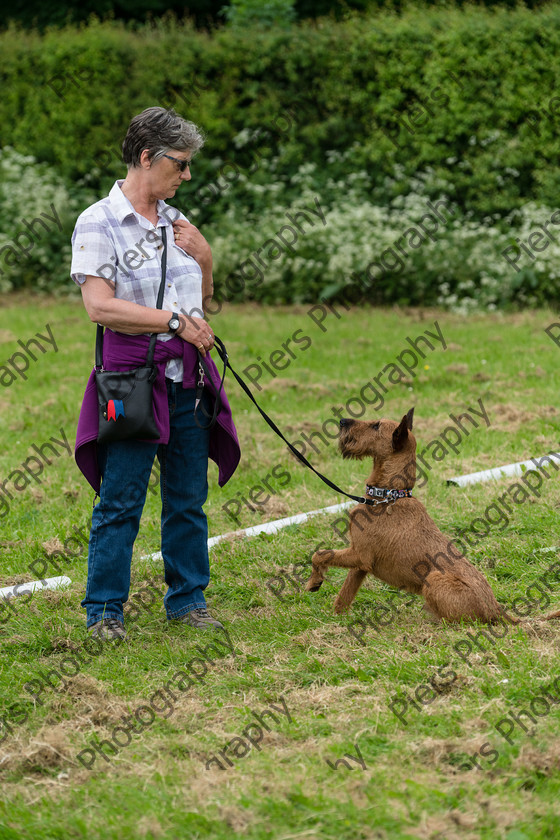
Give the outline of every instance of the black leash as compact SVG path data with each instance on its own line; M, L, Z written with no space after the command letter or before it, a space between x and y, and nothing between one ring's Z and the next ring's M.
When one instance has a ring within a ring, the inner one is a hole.
M218 401L221 409L221 395L227 367L232 372L239 385L256 407L263 418L273 431L283 440L294 455L306 466L310 469L326 484L335 491L359 503L373 506L396 501L395 496L386 497L380 500L357 496L347 493L316 469L285 437L276 424L259 405L247 385L230 364L226 348L221 340L214 334L214 342L218 353L224 364L224 372L217 395L212 418L201 404L201 408L206 417L210 419L210 425L204 428L210 428L214 423L219 412L216 408ZM200 403L202 392L201 379L204 383L202 372L209 378L207 366L202 355L198 352L199 370L199 381L197 389L197 408ZM388 491L393 494L400 491Z
M205 407L201 402L203 394L204 384L204 375L206 375L208 381L212 382L207 364L202 354L198 350L198 377L194 413L195 422L200 429L211 429L215 424L219 413L222 407L221 393L223 388L228 360L227 352L221 340L214 336L214 342L219 341L223 351L223 356L218 347L219 354L224 361L223 374L221 378L220 385L216 395L213 413L209 414ZM208 420L208 424L203 425L198 421L197 412L199 408Z

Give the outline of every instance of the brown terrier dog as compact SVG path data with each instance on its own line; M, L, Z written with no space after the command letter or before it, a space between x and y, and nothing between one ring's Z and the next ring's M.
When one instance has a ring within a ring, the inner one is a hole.
M317 551L312 558L312 574L305 588L310 591L318 591L324 579L327 567L332 565L350 569L334 605L336 614L349 609L367 573L372 574L392 586L423 596L428 610L438 618L447 620L476 619L486 622L494 622L502 616L517 624L519 619L508 617L498 603L486 579L438 528L419 501L411 497L401 497L375 506L360 504L350 512L351 547L340 550ZM414 408L398 422L384 419L372 422L340 419L339 447L344 458L361 459L373 455L373 467L367 482L374 496L384 496L380 489L405 490L414 487L416 472L416 440L411 433Z

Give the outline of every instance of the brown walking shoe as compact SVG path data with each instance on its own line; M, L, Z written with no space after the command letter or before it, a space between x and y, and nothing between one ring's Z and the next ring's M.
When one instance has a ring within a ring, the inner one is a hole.
M211 627L216 627L220 629L224 629L223 625L217 620L211 616L206 608L198 608L190 611L179 619L183 623L187 624L198 629L205 629Z
M100 620L88 628L88 632L92 637L97 638L103 641L123 641L128 639L123 623L115 618L111 617Z

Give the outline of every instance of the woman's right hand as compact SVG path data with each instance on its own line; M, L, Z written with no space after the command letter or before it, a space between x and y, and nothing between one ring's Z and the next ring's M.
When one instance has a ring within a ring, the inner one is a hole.
M214 346L214 334L208 322L202 318L182 314L179 316L181 323L181 327L177 330L176 334L184 340L194 345L204 357Z

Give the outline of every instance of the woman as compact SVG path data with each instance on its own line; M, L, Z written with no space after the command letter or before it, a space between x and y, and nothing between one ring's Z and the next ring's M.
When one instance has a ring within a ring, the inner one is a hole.
M145 364L150 335L157 334L155 359L159 373L154 386L154 413L161 436L153 441L130 440L97 445L98 407L94 373L90 376L79 420L75 453L78 465L100 498L93 512L89 545L87 589L82 605L86 609L88 631L98 638L114 640L126 639L122 607L128 598L132 554L155 455L159 459L162 506L161 543L167 589L164 602L168 619L177 619L197 629L224 626L208 613L203 592L209 582L206 516L202 508L207 496L207 469L209 456L218 463L220 487L232 476L240 457L238 440L225 394L215 427L210 431L199 428L193 416L198 369L197 349L205 358L213 380L205 381L204 404L210 410L220 377L209 355L214 343L213 331L203 317L203 306L210 303L213 290L211 249L202 234L164 199L172 198L183 181L190 181L190 160L204 143L198 128L172 111L152 106L133 118L123 144L123 159L129 168L125 179L115 183L108 196L85 210L78 218L73 236L72 279L81 286L84 305L91 320L105 326L103 362L106 370L127 370ZM164 230L167 244L167 266L162 309L155 308L161 279Z

